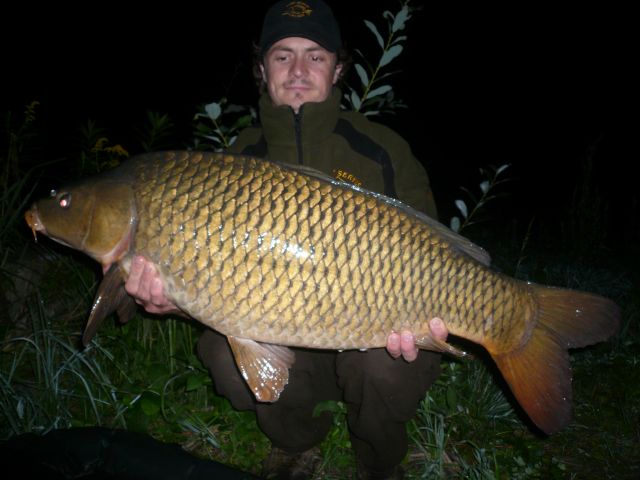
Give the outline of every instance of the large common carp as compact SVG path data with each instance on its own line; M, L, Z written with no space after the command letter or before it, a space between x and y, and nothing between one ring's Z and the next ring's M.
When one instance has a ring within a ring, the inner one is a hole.
M164 152L134 157L112 171L56 191L49 198L36 202L24 216L32 229L91 256L108 270L98 292L83 339L86 345L101 320L116 309L123 320L133 315L135 304L124 292L122 270L127 273L133 254L142 254L155 263L163 279L167 296L188 315L228 337L239 368L258 400L275 401L285 386L294 356L287 346L333 349L364 349L384 346L391 330L412 330L420 347L454 353L456 349L429 336L428 320L436 316L442 318L450 333L482 345L489 352L521 405L538 427L549 434L565 426L571 419L571 375L567 350L605 340L618 330L620 311L614 303L597 295L522 282L491 270L486 252L428 217L396 201L338 182L317 172L248 157L198 152Z

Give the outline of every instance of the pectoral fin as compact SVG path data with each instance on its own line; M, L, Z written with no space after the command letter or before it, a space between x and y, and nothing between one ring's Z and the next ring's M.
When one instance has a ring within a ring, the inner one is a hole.
M261 343L252 340L230 336L227 336L228 340L232 350L238 367L243 377L247 382L256 399L262 402L276 402L289 379L289 369L295 361L295 354L288 348L283 346Z
M136 309L136 304L132 297L127 294L124 288L124 279L118 264L113 264L105 274L99 286L82 339L82 343L86 346L92 339L103 320L113 312L117 312L120 322L124 323L134 316Z
M437 339L433 337L429 334L428 334L421 337L416 335L416 346L420 348L448 354L458 357L464 357L468 355L467 353L454 347L448 343L442 340Z

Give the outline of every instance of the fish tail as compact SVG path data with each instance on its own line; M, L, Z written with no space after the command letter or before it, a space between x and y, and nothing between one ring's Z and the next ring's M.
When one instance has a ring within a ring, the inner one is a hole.
M572 413L571 403L572 399L571 378L568 349L582 347L606 340L618 331L620 323L620 311L618 306L611 300L592 294L531 284L529 286L538 305L538 317L527 342L515 350L505 353L494 354L493 358L516 398L533 422L546 434L552 434L563 428L571 421Z

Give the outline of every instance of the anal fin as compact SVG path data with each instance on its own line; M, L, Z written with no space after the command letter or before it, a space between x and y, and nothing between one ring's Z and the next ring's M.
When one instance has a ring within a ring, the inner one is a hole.
M227 336L228 340L232 350L238 367L243 377L246 381L257 400L263 402L276 402L289 379L289 369L295 361L295 354L288 348L283 346L261 343L252 340L230 336Z
M466 357L468 354L465 352L454 347L450 344L443 340L437 339L432 336L433 335L428 334L421 337L417 335L415 343L417 347L425 349L448 354L457 357Z

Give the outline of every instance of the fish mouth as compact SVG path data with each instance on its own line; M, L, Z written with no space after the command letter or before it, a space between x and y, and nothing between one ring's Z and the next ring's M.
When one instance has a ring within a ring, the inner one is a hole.
M49 237L54 241L71 248L75 248L73 246L62 240L48 233L46 228L42 222L39 216L37 206L33 205L27 212L26 210L24 217L33 234L35 242L38 243L37 234L38 232Z
M37 242L37 232L47 232L44 226L40 220L36 206L34 205L32 208L25 212L25 219L28 225L32 231L35 241Z

